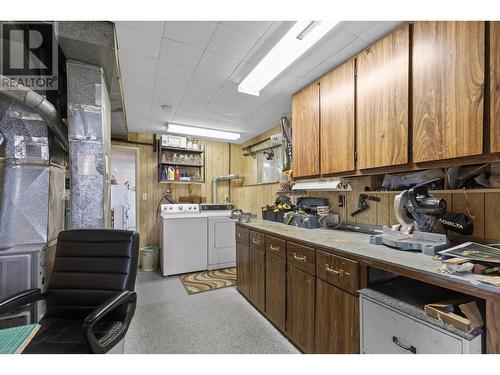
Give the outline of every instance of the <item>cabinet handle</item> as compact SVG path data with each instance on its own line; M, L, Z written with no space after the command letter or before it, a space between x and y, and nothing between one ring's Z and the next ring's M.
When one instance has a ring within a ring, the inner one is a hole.
M242 233L238 233L238 237L241 238L245 237L244 236Z
M294 251L293 256L296 260L307 262L306 261L307 257L305 256L301 256L297 255Z
M327 272L334 274L339 274L339 271L338 271L334 269L330 268L329 264L326 264L326 268L325 268Z
M281 251L280 250L280 247L277 247L271 244L270 246L270 250L277 252Z
M400 343L397 337L395 336L393 336L392 339L393 343L394 343L398 346L405 350L410 352L414 354L417 352L415 347L413 346L406 346Z
M260 245L261 243L261 241L256 239L257 238L253 238L252 240L253 244Z

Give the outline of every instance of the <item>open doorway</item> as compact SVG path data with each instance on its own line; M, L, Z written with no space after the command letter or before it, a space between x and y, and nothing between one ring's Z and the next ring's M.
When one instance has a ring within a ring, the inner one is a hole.
M137 179L139 151L138 148L125 146L117 146L113 145L111 148L111 199L112 224L112 228L137 231L139 227L138 218L139 207L138 206L137 187L138 177Z

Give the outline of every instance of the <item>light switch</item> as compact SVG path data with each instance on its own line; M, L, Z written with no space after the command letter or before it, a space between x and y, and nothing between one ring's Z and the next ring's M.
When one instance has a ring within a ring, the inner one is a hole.
M147 200L147 193L143 193L142 196L142 200L145 201Z

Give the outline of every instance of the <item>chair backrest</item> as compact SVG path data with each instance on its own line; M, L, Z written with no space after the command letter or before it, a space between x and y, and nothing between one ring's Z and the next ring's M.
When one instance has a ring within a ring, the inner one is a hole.
M112 230L80 229L61 232L58 237L54 265L47 290L47 310L49 314L59 311L79 311L83 313L93 310L107 299L121 291L127 290L134 291L139 249L139 234L135 232L122 230Z

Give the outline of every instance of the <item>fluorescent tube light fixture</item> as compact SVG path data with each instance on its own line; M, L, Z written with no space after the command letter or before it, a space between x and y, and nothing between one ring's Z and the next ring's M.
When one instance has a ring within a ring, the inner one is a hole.
M260 91L276 77L323 37L328 32L340 21L298 21L294 25L280 40L243 80L238 87L238 91L252 95L259 96Z
M166 123L166 128L168 133L172 133L179 134L197 136L211 138L230 140L235 140L239 139L241 135L237 133L223 131L206 128L196 127L183 125L170 123Z

